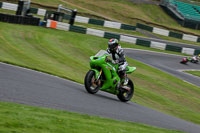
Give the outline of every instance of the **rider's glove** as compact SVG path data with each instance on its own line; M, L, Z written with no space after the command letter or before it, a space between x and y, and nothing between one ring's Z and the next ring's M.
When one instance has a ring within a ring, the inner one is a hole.
M118 64L120 62L117 60L112 60L112 64Z

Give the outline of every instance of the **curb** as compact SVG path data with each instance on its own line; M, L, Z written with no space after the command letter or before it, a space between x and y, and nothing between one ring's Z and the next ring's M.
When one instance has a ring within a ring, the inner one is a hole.
M128 36L120 34L113 33L100 30L92 29L93 28L88 28L77 26L73 26L66 23L59 22L51 20L47 20L47 28L51 28L60 30L76 32L80 33L85 34L96 36L109 39L111 38L115 38L119 40L120 41L134 44L147 47L163 50L165 50L177 52L190 55L195 55L200 54L200 50L195 49L191 48L184 47L180 47L166 44L167 43L162 43L154 41L149 41L141 39L135 38L137 37Z

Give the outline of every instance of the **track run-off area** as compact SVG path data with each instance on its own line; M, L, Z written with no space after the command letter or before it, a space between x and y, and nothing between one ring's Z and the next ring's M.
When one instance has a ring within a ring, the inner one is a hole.
M172 116L165 114L159 112L142 106L138 104L132 102L124 103L119 101L116 96L107 93L101 92L96 93L98 94L92 95L87 93L83 85L74 82L50 75L43 73L7 64L0 63L0 101L11 102L35 106L45 107L81 113L103 117L126 121L136 122L163 128L172 129L193 133L199 133L200 129L200 126ZM137 50L133 49L125 49L126 56L142 62L148 65L152 66L175 76L200 87L200 78L183 72L181 71L191 69L199 70L200 64L196 64L188 63L188 65L184 65L179 63L183 56L174 55L155 52Z

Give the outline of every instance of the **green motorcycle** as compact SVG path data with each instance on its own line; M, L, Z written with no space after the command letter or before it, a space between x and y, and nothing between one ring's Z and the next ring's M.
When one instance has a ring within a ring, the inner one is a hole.
M120 79L120 78L118 75L118 69L119 65L117 64L112 64L111 61L111 55L108 54L107 51L103 50L100 50L95 56L91 56L90 59L90 65L91 69L86 74L84 82L86 90L90 93L93 94L97 93L99 90L103 91L116 95L122 102L126 102L130 100L133 96L134 92L134 85L130 78L127 85L125 87L123 84L124 81ZM131 67L127 66L125 70L126 74L129 74L136 70L136 67Z

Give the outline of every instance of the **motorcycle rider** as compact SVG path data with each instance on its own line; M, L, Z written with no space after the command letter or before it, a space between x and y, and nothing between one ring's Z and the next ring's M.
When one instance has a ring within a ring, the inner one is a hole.
M194 56L190 58L193 60L198 60L198 56Z
M200 58L200 54L198 55L192 56L191 58L191 62L196 63L198 62Z
M125 70L128 65L127 61L126 61L124 52L120 45L119 46L119 41L117 39L113 38L109 40L108 43L108 47L106 51L110 54L112 55L112 60L113 58L112 63L115 64L119 64L118 74L122 81L124 80L123 86L124 85L125 87L128 83L128 81L127 74L125 72Z
M200 60L200 54L198 54L197 57L198 60Z

